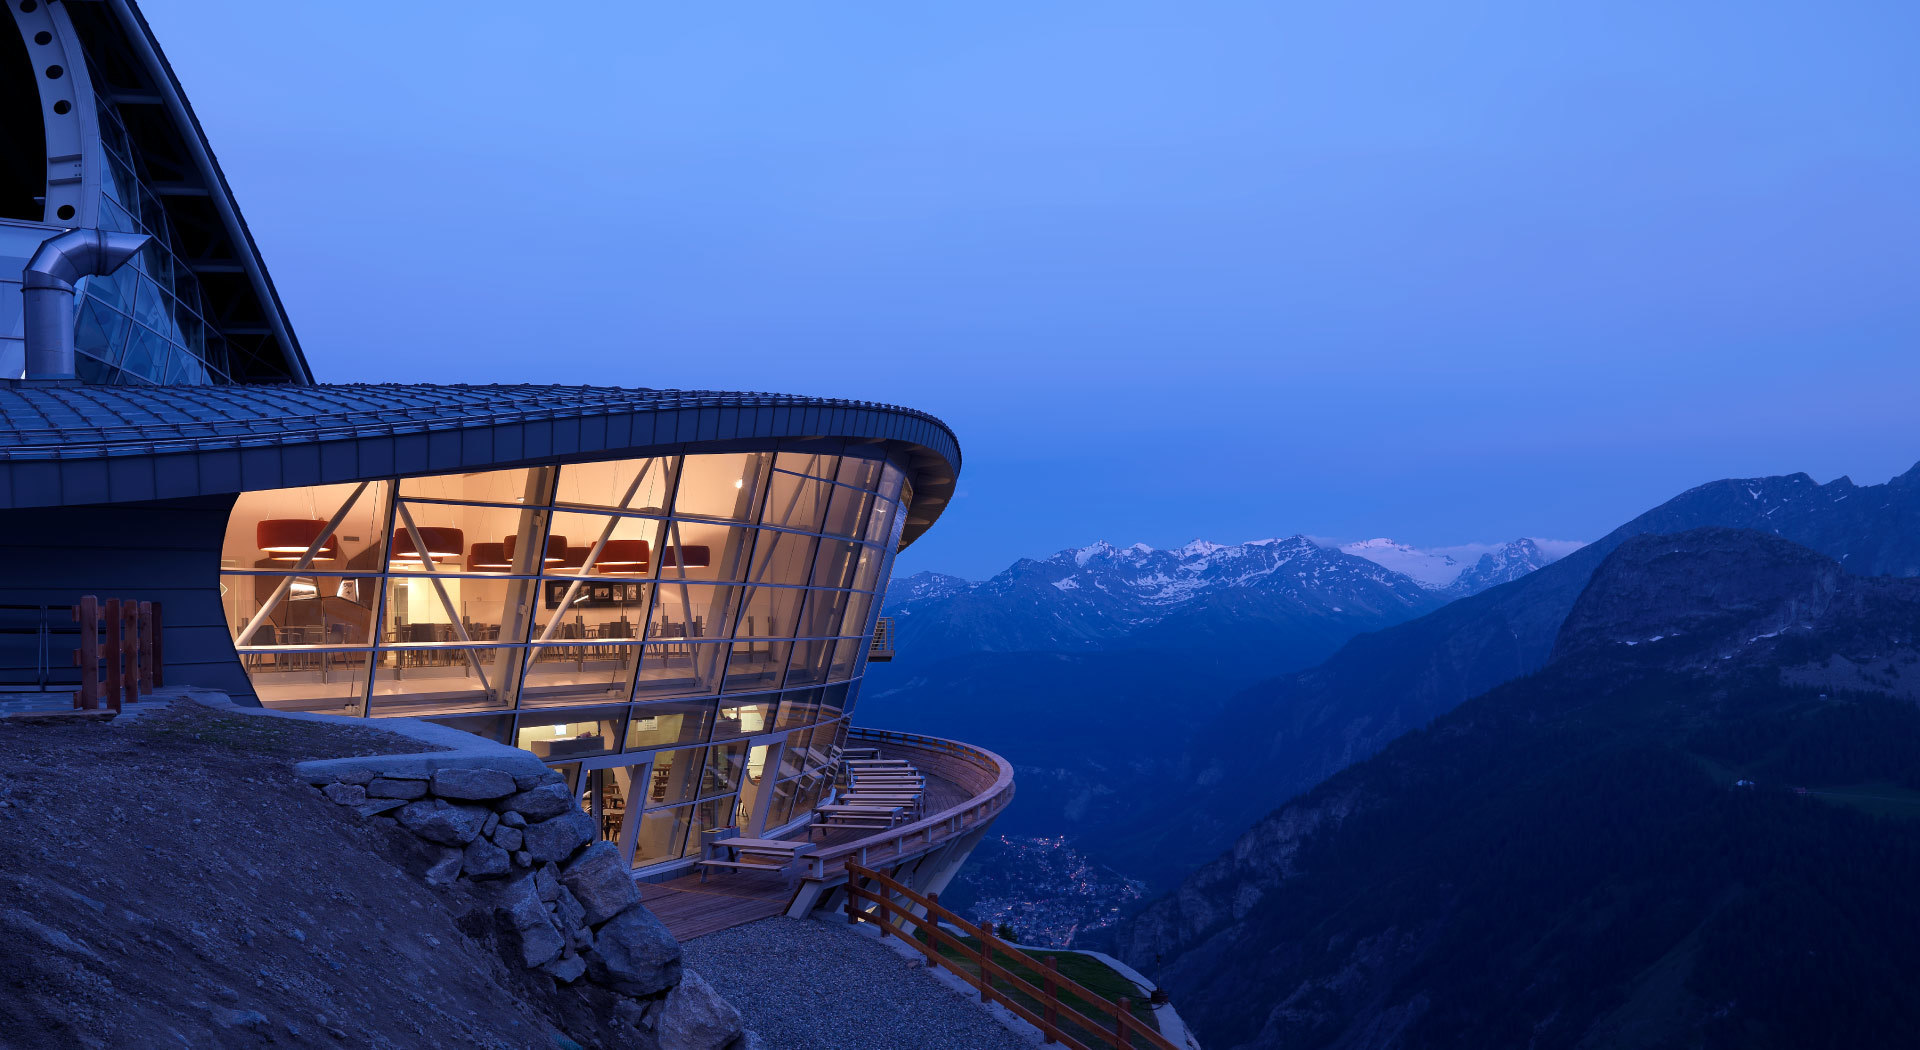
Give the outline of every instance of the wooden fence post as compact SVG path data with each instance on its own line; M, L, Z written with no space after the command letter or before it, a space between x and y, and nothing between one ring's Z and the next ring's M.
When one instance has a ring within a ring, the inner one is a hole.
M1058 1024L1057 958L1050 955L1043 958L1044 971L1042 975L1044 992L1043 1013L1046 1023L1043 1029L1044 1043L1056 1043L1054 1033Z
M122 633L124 625L120 599L106 599L104 611L106 634L104 653L106 668L106 692L111 706L116 711L120 710L123 687L122 669L124 657Z
M123 703L137 703L139 697L140 669L139 665L140 653L138 633L138 602L132 599L121 599L122 639L125 667L123 681ZM116 709L120 709L120 704L116 704Z
M1045 1042L1083 1050L1101 1047L1130 1050L1138 1044L1164 1050L1179 1050L1150 1023L1131 1015L1132 999L1123 996L1116 1002L1060 973L1055 956L1034 955L1003 942L991 931L942 907L934 895L916 892L880 872L848 862L849 888L859 899L872 901L875 911L888 926L899 912L904 939L907 921L930 938L926 945L914 944L931 963L943 939L950 937L958 957L945 965L957 975L974 983L984 1004L997 1003L1041 1029ZM948 923L966 936L949 935L941 924ZM1005 992L994 985L996 977L1009 982ZM928 919L920 919L912 908L924 908ZM1012 962L1003 966L995 957L997 952ZM1071 1018L1071 1028L1061 1027L1061 1018ZM875 915L862 913L862 920L875 921ZM1109 1014L1108 1021L1098 1020L1102 1012ZM864 876L868 889L858 885Z
M926 934L928 945L935 950L928 957L929 967L933 970L939 970L939 940L936 934L930 932ZM928 896L934 907L927 909L927 917L937 929L939 920L937 910L939 903L939 895L931 892Z
M79 646L74 657L80 671L80 688L73 695L74 707L88 711L98 707L100 695L99 648L99 614L97 597L89 595L82 597L73 610L73 617L80 625Z
M163 621L162 602L152 602L152 685L156 687L164 687L163 672L164 666L162 641L163 637Z
M154 688L154 653L153 602L141 601L138 605L140 664L139 692L142 697L151 695Z

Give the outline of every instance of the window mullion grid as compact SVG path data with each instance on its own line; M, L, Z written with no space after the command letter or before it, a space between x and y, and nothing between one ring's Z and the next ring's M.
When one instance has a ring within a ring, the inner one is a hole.
M646 579L653 584L654 594L648 604L649 611L659 610L664 599L661 589L675 585L725 586L741 593L729 599L737 603L723 619L727 629L717 638L687 640L697 662L704 651L718 680L713 692L691 694L687 699L703 699L716 705L726 698L768 694L781 698L776 702L785 703L785 671L779 686L727 692L725 669L748 592L757 587L805 590L809 601L817 594L848 591L844 588L827 588L812 579L818 571L817 554L809 565L805 584L759 583L752 581L752 561L767 538L757 534L749 538L740 583L730 584L687 580L684 566L679 566L679 579L665 575L664 557L657 557ZM371 715L371 703L381 658L398 651L385 640L390 590L395 580L412 578L392 571L390 560L385 556L400 495L399 478L384 479L389 488L379 535L380 560L377 574L380 601L374 617L369 648L357 650L369 653L371 658L361 700L361 715ZM527 633L486 646L463 645L458 648L521 648L524 660L518 674L512 676L513 690L503 709L514 715L514 732L518 730L520 693L532 665L532 625L537 616L538 603L543 600L543 576L516 573L503 576L482 576L476 578L532 581L534 585L528 597ZM605 516L664 520L664 525L675 548L682 546L677 509L684 470L684 457L653 457L653 464L668 471L666 510L655 514L637 514L622 508L597 508ZM564 465L549 469L544 499L536 507L421 498L409 502L543 511L546 518L530 548L535 552L543 552L556 524L555 517L558 512L595 513L587 508L562 507L556 503L558 472ZM819 541L849 539L825 531L824 525L809 530L768 524L764 521L765 508L771 498L773 467L763 470L750 513L742 522L712 522L725 526L809 536ZM635 649L636 654L626 702L631 718L640 670L653 639L650 615ZM880 577L882 589L889 582L898 536L905 509L901 503L894 501L894 521L890 533L895 543L878 546L884 560ZM706 765L706 751L717 744L714 738L718 719L714 719L699 742L643 751L649 760L663 750L696 749L701 766ZM861 638L870 637L873 620L880 612L881 589L873 593L876 597L861 628ZM791 727L788 732L804 729L814 730L837 723L839 717L813 720L805 727ZM277 575L269 571L234 569L232 575ZM862 677L858 669L849 679L849 700ZM835 487L857 493L863 490L828 479L821 479ZM793 642L824 640L827 636L799 638L796 622ZM851 538L865 546L864 535ZM729 796L738 804L738 788ZM549 709L542 709L541 718L550 717Z
M361 706L362 717L371 717L371 701L383 651L386 611L389 599L390 573L389 548L395 501L399 498L400 478L386 479L387 498L377 519L379 528L376 534L375 547L379 572L377 579L371 642L373 649L368 665Z

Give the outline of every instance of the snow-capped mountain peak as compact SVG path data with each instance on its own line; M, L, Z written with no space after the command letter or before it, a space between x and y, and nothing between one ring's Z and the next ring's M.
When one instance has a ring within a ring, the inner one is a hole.
M1522 537L1486 553L1455 582L1454 589L1462 594L1472 594L1519 578L1559 559L1560 555L1542 547L1542 543L1532 538ZM1548 547L1554 546L1549 540Z
M1450 555L1436 551L1421 550L1406 544L1383 537L1341 545L1338 549L1348 554L1363 558L1412 578L1417 583L1430 589L1445 589L1454 583L1467 566Z
M1077 565L1084 567L1095 558L1111 554L1117 549L1103 539L1085 547L1061 553L1069 555Z
M1122 546L1103 540L1038 559L1023 559L988 580L975 583L927 572L894 581L885 605L907 631L926 614L955 623L973 623L977 648L1002 651L1097 645L1174 617L1218 615L1223 608L1266 610L1258 615L1385 624L1507 581L1555 560L1555 553L1532 541L1428 551L1384 538L1336 546L1298 535L1225 544L1199 538L1169 550L1140 543Z
M1155 549L1144 543L1136 543L1126 547L1119 547L1102 539L1084 547L1065 550L1057 553L1046 561L1055 561L1066 558L1083 568L1096 561L1104 560L1125 563L1137 562L1143 557L1156 553Z
M1198 557L1207 555L1217 551L1227 549L1226 545L1219 544L1197 538L1177 549L1173 552L1185 557Z
M1510 581L1553 562L1582 545L1578 543L1523 537L1501 545L1471 544L1445 548L1422 549L1384 537L1339 545L1338 549L1406 575L1424 587L1462 597Z
M1043 559L1023 559L989 580L957 587L954 578L918 573L895 583L886 607L904 618L941 604L954 616L971 617L960 609L1024 609L1036 619L1031 628L1056 639L1072 635L1087 643L1152 625L1183 609L1256 594L1255 604L1312 611L1306 614L1368 618L1399 617L1429 606L1435 597L1400 573L1320 546L1304 536L1230 544L1198 539L1172 549L1158 549L1142 542L1123 547L1104 541L1060 551ZM999 638L981 641L989 648L1017 648L1027 643Z

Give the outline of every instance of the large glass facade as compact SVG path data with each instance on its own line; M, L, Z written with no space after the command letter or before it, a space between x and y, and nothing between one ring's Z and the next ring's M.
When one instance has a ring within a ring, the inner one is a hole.
M878 596L903 525L900 470L879 460L782 452L659 457L250 492L238 497L222 549L221 594L236 648L262 702L270 707L351 715L425 717L528 749L568 775L608 840L620 843L640 868L697 853L700 832L730 825L758 831L805 815L819 798L820 771L861 677Z
M75 329L76 371L88 383L208 384L229 382L229 350L217 324L211 323L198 280L180 258L182 249L145 166L112 100L115 93L107 83L95 83L103 162L98 221L100 229L153 235L153 240L128 265L112 275L84 277L77 285Z

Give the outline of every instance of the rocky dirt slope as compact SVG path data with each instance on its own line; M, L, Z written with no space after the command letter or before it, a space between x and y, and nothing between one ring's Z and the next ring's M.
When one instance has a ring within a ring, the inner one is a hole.
M770 1046L786 1050L1015 1050L1040 1043L1038 1030L1011 1031L974 999L932 977L918 955L907 959L875 938L865 937L839 919L794 920L783 916L761 920L693 940L686 945L686 961L708 977Z
M111 724L0 725L0 1047L490 1047L648 1046L654 1041L550 978L508 963L489 909L468 907L458 886L430 888L421 876L439 854L390 821L369 820L330 802L292 773L293 761L422 750L379 730L223 713L180 702Z

